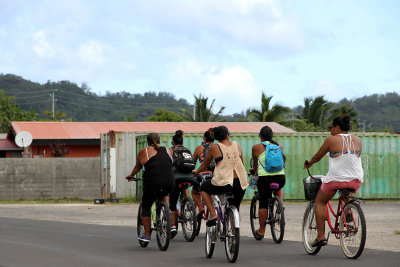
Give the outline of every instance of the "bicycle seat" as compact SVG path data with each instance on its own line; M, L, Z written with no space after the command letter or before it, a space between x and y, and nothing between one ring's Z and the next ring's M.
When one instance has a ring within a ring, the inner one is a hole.
M356 191L352 188L341 188L343 189L339 189L339 191L346 193L345 192L353 193Z
M188 178L180 177L176 179L175 178L175 183L179 185L179 187L186 187L186 188L191 186L196 183L198 182L192 177L193 178Z

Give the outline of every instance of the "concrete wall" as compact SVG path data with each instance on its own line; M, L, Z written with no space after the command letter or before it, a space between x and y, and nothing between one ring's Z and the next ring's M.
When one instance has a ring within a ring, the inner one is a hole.
M101 197L100 182L100 158L9 158L0 160L0 200L14 200L23 199L27 200L44 199L72 198L91 199Z

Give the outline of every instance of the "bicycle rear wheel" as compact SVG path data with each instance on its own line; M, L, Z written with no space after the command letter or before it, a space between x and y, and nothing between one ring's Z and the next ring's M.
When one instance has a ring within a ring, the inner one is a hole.
M217 229L216 225L210 227L206 226L206 230L205 247L206 256L207 258L211 258L213 254L214 251L217 233ZM207 219L211 218L210 217L210 213L211 212L207 211Z
M137 234L138 238L139 236L143 231L144 233L144 228L141 217L142 213L142 205L140 204L138 209L137 222ZM143 242L142 240L138 240L141 247L148 247L146 246L150 243L148 242Z
M259 213L258 215L259 209L259 207L258 196L254 195L251 201L250 210L250 222L252 233L255 239L258 240L262 240L263 238L263 237L256 233L256 230L260 228L259 217Z
M185 239L189 242L193 241L196 235L197 220L196 216L196 212L194 202L191 198L185 197L184 197L181 204L182 231Z
M240 228L236 227L235 226L235 217L233 211L229 207L226 211L225 218L224 234L225 238L225 250L228 261L232 263L236 261L239 253L240 235Z
M169 208L167 203L163 202L160 202L157 207L156 215L157 227L156 225L157 233L157 242L160 250L165 251L168 247L170 242L171 236L171 216Z
M307 206L304 213L302 227L302 234L303 244L305 249L308 254L313 255L317 254L320 250L321 248L320 246L314 247L311 246L312 242L317 238L317 229L315 217L315 202L310 202Z
M275 243L281 243L284 237L285 225L284 212L283 205L279 197L275 196L272 200L273 202L271 207L269 211L270 225L272 237Z
M366 223L364 215L362 210L358 203L354 202L350 202L344 206L343 210L342 215L340 219L339 229L345 233L340 234L340 242L342 250L346 257L351 259L355 259L359 257L362 253L365 245L366 237Z

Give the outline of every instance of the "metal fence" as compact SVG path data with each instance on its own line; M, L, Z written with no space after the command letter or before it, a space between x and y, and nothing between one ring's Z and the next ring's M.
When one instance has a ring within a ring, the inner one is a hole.
M380 133L354 133L361 139L363 147L362 158L362 162L364 170L364 182L357 195L363 198L370 199L400 199L400 135L396 134ZM273 139L283 145L283 151L287 158L285 170L286 172L286 184L284 188L285 199L304 199L304 195L302 179L308 176L306 170L303 169L304 160L309 159L316 153L324 141L330 135L327 133L297 133L293 134L276 134ZM232 134L230 140L240 143L244 156L244 164L247 171L250 167L251 150L253 145L260 142L259 137L253 134ZM198 145L202 143L202 134L198 134L184 133L184 145L193 152ZM311 168L312 174L326 174L328 170L328 156L325 156L322 160ZM138 135L136 141L137 151L147 146L145 135ZM161 145L169 147L172 139L173 134L161 134ZM251 190L247 190L245 199L250 199L253 194ZM141 186L136 193L140 195Z

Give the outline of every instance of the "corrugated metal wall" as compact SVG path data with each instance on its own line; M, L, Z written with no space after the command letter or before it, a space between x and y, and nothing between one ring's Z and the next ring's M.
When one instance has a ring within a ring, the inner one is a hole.
M360 197L369 199L380 198L400 198L400 135L381 133L356 133L361 138L363 146L362 161L365 175L363 184L358 194ZM295 134L281 134L274 136L275 140L283 145L283 151L287 157L286 168L286 184L284 188L285 195L284 199L304 199L302 179L308 176L306 170L303 169L304 160L309 159L316 153L329 133L297 133ZM253 145L260 142L259 137L253 134L232 134L231 140L239 142L242 147L244 155L244 163L247 171L248 170L251 156L251 149ZM193 152L196 146L202 143L202 134L196 134L184 133L184 145ZM314 165L311 170L313 174L326 174L328 170L328 156L325 156L320 162ZM161 137L161 145L170 147L173 134L163 134ZM146 146L146 137L138 134L137 139L137 152ZM254 195L249 189L244 198L249 199Z

